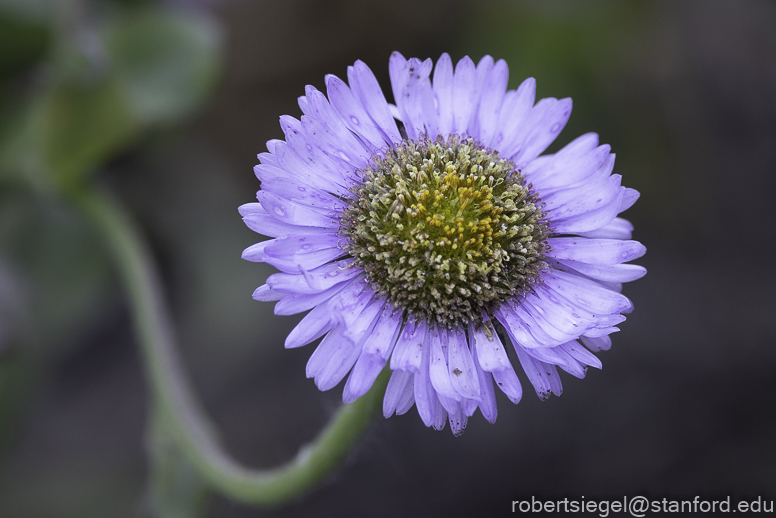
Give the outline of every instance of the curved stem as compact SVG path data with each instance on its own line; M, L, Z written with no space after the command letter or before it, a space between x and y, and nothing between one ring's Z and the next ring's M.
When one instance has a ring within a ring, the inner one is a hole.
M380 404L388 379L388 369L382 373L369 393L350 405L343 405L337 414L313 443L302 448L296 457L284 466L268 470L255 470L240 465L222 449L195 399L177 353L169 317L161 295L156 271L144 242L128 216L113 199L101 191L87 191L77 196L76 201L98 226L114 253L125 288L128 292L133 316L155 402L159 407L163 422L171 436L200 474L213 488L232 498L246 503L268 505L281 503L299 495L317 483L340 463L368 425Z

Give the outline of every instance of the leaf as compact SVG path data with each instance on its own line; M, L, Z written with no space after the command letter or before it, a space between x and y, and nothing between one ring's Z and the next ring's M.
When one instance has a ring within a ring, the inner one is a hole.
M205 15L190 12L146 9L118 18L104 30L104 39L112 73L135 114L145 123L171 123L187 115L200 106L211 89L217 76L220 44L220 31L215 22Z
M71 186L84 178L136 137L140 129L139 119L135 117L114 81L106 78L94 84L83 84L63 82L54 85L43 94L36 116L46 163L64 187Z

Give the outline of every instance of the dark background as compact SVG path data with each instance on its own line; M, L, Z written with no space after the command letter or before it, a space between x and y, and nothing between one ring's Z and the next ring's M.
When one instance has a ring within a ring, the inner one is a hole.
M647 245L647 277L624 287L635 306L609 352L599 354L605 367L581 380L563 374L564 395L540 402L521 372L525 399L516 407L500 396L498 422L491 426L477 412L460 438L424 427L414 408L405 416L377 420L345 464L313 492L280 509L258 510L214 496L207 517L495 516L509 513L512 500L621 497L775 499L776 281L772 259L776 250L776 3L764 0L628 1L395 1L389 2L289 0L284 2L227 0L202 6L178 1L177 10L197 9L220 25L219 80L199 109L175 124L153 129L102 165L95 181L109 185L133 213L148 236L163 273L183 355L198 392L230 452L248 466L271 467L287 460L316 435L338 406L342 387L321 394L303 372L312 347L285 352L282 343L299 318L273 316L271 304L253 301L249 296L273 269L240 260L240 253L258 237L242 224L236 207L252 200L259 185L251 170L267 139L283 137L276 119L282 114L301 115L295 101L309 83L323 90L325 73L346 77L346 66L362 58L389 92L388 58L393 50L423 58L493 55L508 60L512 89L529 75L538 79L537 97L573 97L574 113L552 150L591 130L617 153L616 173L642 197L625 215L635 226L634 238ZM0 183L0 434L0 517L125 517L145 513L147 390L123 295L103 246L87 222L63 201Z

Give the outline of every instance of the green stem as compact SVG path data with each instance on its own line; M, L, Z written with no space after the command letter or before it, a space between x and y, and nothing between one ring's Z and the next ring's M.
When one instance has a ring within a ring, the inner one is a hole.
M302 448L296 457L284 466L268 470L251 469L240 465L223 450L194 396L177 352L169 316L161 295L157 273L146 247L133 223L117 202L103 192L87 191L77 196L76 201L97 225L112 249L124 284L129 296L133 316L154 398L169 434L200 474L213 488L234 499L248 504L273 505L289 500L311 488L339 464L364 431L378 409L388 380L388 369L382 373L369 393L350 405L343 405L337 414L313 443Z

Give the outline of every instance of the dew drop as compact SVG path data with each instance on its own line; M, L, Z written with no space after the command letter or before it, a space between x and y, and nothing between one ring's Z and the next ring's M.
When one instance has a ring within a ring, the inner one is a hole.
M356 125L358 125L360 124L358 118L354 116L351 116L350 118L352 122Z
M280 205L282 206L277 206L274 208L274 212L279 216L285 216L286 214L286 210L285 206L284 206Z

